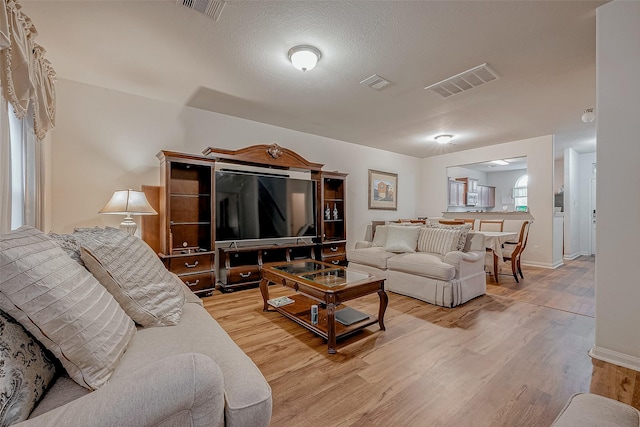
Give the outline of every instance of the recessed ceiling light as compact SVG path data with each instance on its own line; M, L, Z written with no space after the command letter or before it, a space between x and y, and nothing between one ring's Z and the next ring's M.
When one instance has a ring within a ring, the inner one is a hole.
M510 163L504 160L494 160L490 162L492 163L503 166L508 164Z
M448 134L441 134L443 135L438 135L434 137L434 139L437 143L442 144L448 144L451 140L453 137L452 135Z

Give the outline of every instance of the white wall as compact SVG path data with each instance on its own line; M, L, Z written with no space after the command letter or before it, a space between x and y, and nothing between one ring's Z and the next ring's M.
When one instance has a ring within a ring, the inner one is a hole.
M529 177L528 200L531 212L535 220L530 230L528 247L523 256L522 263L552 268L562 264L562 259L554 259L552 247L553 243L552 221L553 215L553 139L550 135L448 154L422 159L422 175L419 187L417 210L422 216L440 216L447 207L447 167L493 160L498 158L527 157L527 168ZM539 252L534 252L537 246Z
M487 173L461 167L451 167L447 169L447 173L448 177L452 179L469 177L467 178L474 178L478 180L478 185L486 185Z
M568 259L573 259L581 255L580 248L580 210L582 209L580 197L579 164L579 155L573 148L566 148L564 154L564 180L565 184L564 195L564 257Z
M257 144L276 143L297 152L310 161L325 164L324 170L348 172L348 239L350 245L364 238L370 221L414 217L416 212L416 183L420 182L421 160L407 156L196 109L172 104L61 79L57 85L57 126L52 135L52 208L50 229L57 232L69 232L80 226L117 226L123 219L117 215L101 215L97 213L109 199L114 190L128 188L139 189L141 185L159 185L159 160L155 156L162 149L199 154L207 146L235 149ZM367 186L369 169L398 173L398 211L368 210Z
M564 159L559 159L554 161L554 194L558 192L560 188L564 186Z
M640 1L613 1L598 8L596 18L596 47L597 82L596 93L598 178L597 183L597 212L598 216L596 270L596 304L595 345L591 352L592 356L640 371L640 290L637 264L640 259L640 222L636 221L640 209L640 170L637 163L640 158L640 146L638 134L638 101L640 97L640 57L639 53L640 39Z
M590 205L591 207L591 179L595 177L592 171L592 166L596 161L596 153L587 153L578 155L578 164L579 170L578 174L579 192L579 209L578 213L579 227L579 252L583 255L590 255L591 227L592 229ZM620 206L623 206L623 201L620 199Z

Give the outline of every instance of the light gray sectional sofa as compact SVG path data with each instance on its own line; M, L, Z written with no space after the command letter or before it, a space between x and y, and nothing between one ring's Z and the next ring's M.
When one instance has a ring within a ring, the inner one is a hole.
M470 226L461 226L455 227L427 224L423 226L407 225L382 225L377 227L372 241L357 242L354 249L346 251L350 268L369 272L386 278L385 289L397 293L419 299L432 304L449 308L457 306L486 293L486 280L484 268L485 250L484 235L470 232Z
M203 307L200 299L185 288L187 297L178 326L139 328L107 384L91 393L66 376L59 377L33 411L29 420L15 425L24 426L64 425L69 426L223 426L268 426L271 415L271 390L261 372Z
M139 239L115 229L92 229L72 235L50 236L30 227L23 227L13 232L0 235L0 378L0 425L41 426L266 426L270 423L272 407L271 389L259 369L202 306L202 302L174 275L166 270L151 249Z
M578 393L571 397L568 403L558 416L551 427L640 427L640 411L631 406L615 400L594 394L588 393Z

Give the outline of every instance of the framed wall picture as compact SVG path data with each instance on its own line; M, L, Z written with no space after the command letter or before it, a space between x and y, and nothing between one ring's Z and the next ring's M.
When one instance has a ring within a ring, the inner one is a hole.
M393 210L397 210L398 184L398 176L397 174L373 170L369 169L369 173L368 186L369 187L368 208L370 209Z

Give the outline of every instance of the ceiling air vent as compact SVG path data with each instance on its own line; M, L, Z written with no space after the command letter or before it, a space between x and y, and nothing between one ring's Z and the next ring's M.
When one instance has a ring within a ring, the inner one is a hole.
M202 13L217 21L220 16L225 5L227 1L221 0L177 0L177 3L201 13Z
M380 90L387 86L391 84L391 82L380 76L376 74L375 74L360 82L362 84L364 84L374 89L379 90Z
M426 90L430 90L438 94L443 98L446 98L471 89L478 86L500 78L500 75L486 63L483 64L424 88Z

